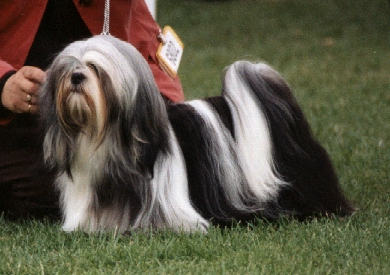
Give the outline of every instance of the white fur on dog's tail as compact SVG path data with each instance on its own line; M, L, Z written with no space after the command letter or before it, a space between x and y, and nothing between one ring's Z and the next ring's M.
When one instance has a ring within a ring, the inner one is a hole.
M261 78L262 73L267 73L273 69L262 63L257 64L241 61L235 63L227 69L224 82L223 96L226 98L231 110L233 119L235 138L237 146L238 157L245 175L252 190L262 202L272 201L277 195L279 188L286 183L278 177L274 166L273 157L273 146L266 114L262 111L261 104L255 94L260 92L269 93L269 91L254 91L242 77L241 65L244 63L248 66L252 66L258 73L258 77Z

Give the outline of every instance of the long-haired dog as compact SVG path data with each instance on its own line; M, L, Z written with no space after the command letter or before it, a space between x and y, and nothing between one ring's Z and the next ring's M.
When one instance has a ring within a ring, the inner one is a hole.
M58 171L57 184L61 197L60 201L64 219L63 230L70 231L79 229L89 232L115 229L121 231L138 228L166 228L185 231L206 230L210 224L226 225L234 221L249 221L257 217L272 219L285 215L301 218L334 214L347 215L353 213L353 208L343 195L329 157L324 149L313 139L310 128L289 87L277 72L264 63L237 62L227 68L224 76L222 96L168 105L160 94L147 63L134 47L111 36L96 36L87 40L72 43L54 60L41 91L40 108L46 131L44 146L45 160Z

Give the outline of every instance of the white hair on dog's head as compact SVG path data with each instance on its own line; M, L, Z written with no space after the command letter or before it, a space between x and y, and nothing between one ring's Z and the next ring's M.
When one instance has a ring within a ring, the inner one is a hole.
M160 94L147 62L133 46L111 36L96 36L89 39L72 43L57 56L50 68L39 98L42 120L46 129L44 144L45 159L59 173L56 182L61 194L61 207L64 217L64 230L70 231L80 229L88 232L117 229L123 231L135 228L167 228L186 231L205 230L210 224L227 225L234 220L250 221L259 216L271 219L286 214L303 218L314 215L328 215L334 213L348 215L354 210L341 193L335 173L327 153L312 137L310 128L289 87L279 74L267 65L243 61L235 63L228 68L224 77L222 96L168 105Z
M44 117L56 117L57 113L61 121L59 125L66 134L72 133L77 134L81 132L95 137L96 141L101 141L102 137L106 132L105 128L110 126L109 121L123 119L122 113L126 118L132 118L133 122L131 125L126 125L126 133L130 134L132 140L142 141L148 133L144 133L142 129L155 130L156 125L166 124L166 115L164 103L159 96L159 92L149 68L143 58L136 49L124 42L109 36L97 36L92 39L76 42L67 47L55 60L49 71L48 80L44 87L45 95L42 99L43 103L48 102L51 108L43 108ZM141 113L141 109L153 108L149 118L142 117L137 118L137 114ZM52 160L56 150L48 150L47 159ZM151 128L142 126L144 122L149 123ZM75 141L68 136L68 142ZM73 85L72 81L81 81ZM51 129L58 132L60 129ZM55 128L56 124L50 124ZM129 132L127 127L131 127ZM156 114L153 118L152 114Z

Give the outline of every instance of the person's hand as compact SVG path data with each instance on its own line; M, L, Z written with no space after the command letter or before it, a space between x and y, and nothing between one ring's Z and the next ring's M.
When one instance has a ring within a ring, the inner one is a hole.
M23 67L8 79L5 84L1 96L1 101L3 106L9 110L15 113L31 113L33 114L37 112L37 93L46 76L46 73L40 69L36 67L28 66Z

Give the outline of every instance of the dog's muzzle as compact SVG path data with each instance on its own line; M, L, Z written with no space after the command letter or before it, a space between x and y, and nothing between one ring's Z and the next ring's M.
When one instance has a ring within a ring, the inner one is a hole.
M71 76L71 83L74 85L78 85L82 83L86 78L86 77L83 73L79 72L74 72Z

